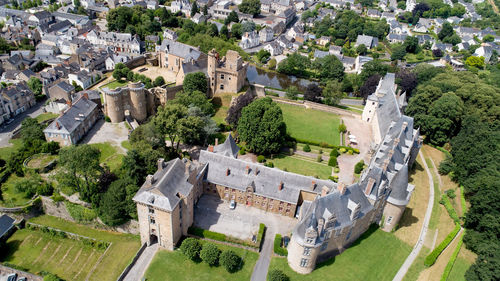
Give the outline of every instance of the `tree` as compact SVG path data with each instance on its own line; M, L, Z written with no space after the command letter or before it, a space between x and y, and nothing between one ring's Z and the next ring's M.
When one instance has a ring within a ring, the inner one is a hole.
M198 13L199 9L197 3L195 2L193 2L190 14L191 18L192 17L197 13Z
M27 84L30 89L34 94L36 96L38 96L42 94L43 85L41 81L36 77L30 77Z
M205 4L202 9L203 15L206 16L208 15L208 5Z
M204 73L202 72L195 72L193 73L189 73L184 77L183 84L183 91L189 93L195 91L199 91L203 93L206 93L208 89L208 82L206 77Z
M286 98L293 100L295 100L297 99L300 92L297 87L292 85L286 89L286 95L285 93Z
M306 88L304 95L304 99L310 101L315 102L319 101L319 99L322 94L322 89L315 83L310 83Z
M483 42L493 42L495 38L493 35L489 34L485 35L483 38Z
M27 117L22 121L21 126L21 135L23 143L23 145L27 147L35 144L36 140L41 141L45 141L45 138L42 127L35 118Z
M239 267L241 263L241 259L234 251L230 250L226 250L221 253L219 261L222 266L224 266L228 272L232 273L239 269Z
M289 281L290 279L284 272L278 269L273 269L269 271L269 280L272 281Z
M363 65L363 69L360 75L361 83L363 83L370 77L376 74L378 74L380 78L381 77L385 76L388 71L389 67L387 65L380 63L382 62L378 60L375 60L368 62Z
M356 51L358 54L359 55L365 55L367 51L367 47L363 44L361 44L357 46Z
M286 126L283 120L283 116L280 107L269 98L262 98L254 101L243 109L237 128L240 140L245 142L248 149L258 154L266 154L279 152L285 140Z
M60 184L68 186L80 194L80 199L81 199L87 202L98 203L98 194L94 191L98 188L97 181L102 171L99 161L101 153L98 148L85 144L81 145L71 146L60 150L59 157L59 163L62 168L58 175Z
M434 57L439 58L443 56L443 52L439 49L436 49L432 50L432 52Z
M344 96L344 94L342 91L342 85L336 80L329 80L324 88L322 94L324 98L324 103L328 105L338 105L340 101Z
M370 95L375 92L377 86L381 78L381 76L377 74L373 75L368 78L360 89L360 93L361 97L366 100L366 98Z
M234 10L230 12L225 21L225 25L227 25L232 22L238 23L239 22L239 18L237 13Z
M344 77L344 67L341 61L334 55L328 55L324 57L316 59L313 64L313 66L318 72L318 77L322 79L334 79L340 81L342 81Z
M114 79L119 80L120 80L123 78L127 79L130 72L131 72L130 70L125 64L121 63L117 63L115 66L115 68L112 75Z
M199 241L197 239L193 238L186 238L182 243L180 247L180 251L190 259L193 260L197 259L201 250L201 245Z
M214 109L212 104L209 99L208 100L205 94L197 90L191 92L181 92L177 93L175 99L170 102L172 103L179 104L183 105L188 108L191 107L198 107L202 111L203 115L208 115L210 116L214 114Z
M158 131L169 139L171 143L171 148L176 152L180 143L180 138L181 130L180 128L181 120L187 116L187 109L184 105L178 104L167 103L164 107L159 107L156 116L152 119Z
M255 22L246 20L242 22L242 25L241 29L242 33L254 31L256 27Z
M115 180L110 186L108 190L103 195L100 201L99 208L99 213L100 217L105 224L112 226L119 225L127 221L130 217L130 212L134 212L136 207L132 199L138 189L137 185L127 178Z
M404 45L399 45L395 47L394 47L392 51L391 58L392 61L399 60L403 60L406 55L406 49Z
M165 81L163 77L162 76L158 76L154 81L153 85L156 87L159 87L164 85L165 83Z
M240 12L254 16L254 17L260 14L260 12L261 4L259 0L243 0L239 6L238 7Z
M421 129L427 133L427 137L426 141L436 145L441 145L448 141L452 136L456 135L460 126L462 114L463 116L464 106L463 101L456 95L452 93L444 93L439 99L430 106L427 118L425 120L425 128Z
M202 248L201 252L200 253L200 258L205 262L211 266L213 266L217 265L219 260L219 256L221 252L215 244L211 243L205 243Z
M483 69L485 64L485 60L484 57L481 57L471 56L466 59L465 64L469 67L475 67L479 69Z
M222 26L219 34L223 39L228 39L229 37L229 31L226 25Z
M242 30L242 24L238 23L234 23L231 28L231 36L238 39L241 39L243 33Z
M270 57L271 56L270 52L264 49L260 49L256 54L256 56L259 61L259 62L263 63L267 62L267 61Z
M270 70L274 70L276 67L277 62L275 58L271 58L273 59L270 59L268 63L268 67Z
M339 128L338 126L339 132L344 133L348 132L347 131L347 128L345 124L343 124L345 123L339 124Z
M406 93L407 100L411 95L412 91L417 87L417 78L416 74L406 70L400 70L396 75L396 83L401 87L402 91Z
M304 77L306 73L306 70L310 67L311 63L310 59L297 53L293 53L279 63L278 66L277 71L285 74Z
M438 38L441 40L445 39L445 38L454 34L453 26L448 22L445 22L442 27L441 31L438 34Z
M415 54L416 53L418 52L419 46L419 42L417 37L413 36L407 36L405 40L403 46L404 44L406 52Z

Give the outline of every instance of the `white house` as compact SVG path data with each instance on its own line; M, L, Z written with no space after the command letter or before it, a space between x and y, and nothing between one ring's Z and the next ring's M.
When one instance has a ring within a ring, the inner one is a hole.
M259 37L257 33L254 31L250 31L252 32L246 32L243 34L241 42L239 44L240 47L244 49L247 49L255 47L259 45L260 43Z

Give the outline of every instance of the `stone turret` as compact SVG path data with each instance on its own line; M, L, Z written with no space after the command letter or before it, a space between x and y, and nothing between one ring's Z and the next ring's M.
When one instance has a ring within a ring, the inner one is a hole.
M209 95L212 96L215 94L216 90L216 70L218 62L219 56L215 49L212 49L208 54L207 72L209 80Z
M104 95L105 104L106 112L107 116L111 119L111 122L120 122L124 120L124 111L122 97L122 91L127 89L117 88L112 90L107 88L103 89Z
M129 84L129 90L131 110L131 114L136 120L140 122L144 121L147 117L147 103L145 90L144 85L140 82L136 83Z

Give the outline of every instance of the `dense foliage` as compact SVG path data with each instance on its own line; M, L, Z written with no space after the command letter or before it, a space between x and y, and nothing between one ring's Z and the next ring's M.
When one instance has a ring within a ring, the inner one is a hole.
M207 92L208 84L206 76L203 72L195 72L193 73L189 73L184 77L183 84L183 90L186 92L201 91L199 92L205 93Z
M323 79L335 79L341 81L344 77L344 68L342 63L335 55L328 55L324 57L315 59L313 62L306 56L300 55L298 52L290 55L285 59L281 61L278 65L277 71L281 73L302 77L311 77Z
M269 280L272 281L289 281L290 279L284 272L278 269L273 269L269 271Z
M215 244L211 243L205 243L202 248L200 252L200 258L205 262L211 266L214 266L218 264L219 256L221 252Z
M220 256L219 261L222 266L229 272L234 272L238 270L241 264L241 259L234 251L230 250L224 250Z
M249 14L253 16L256 16L260 14L260 12L261 4L259 0L243 0L239 6L238 7L239 11L243 13Z
M269 98L262 98L254 101L243 109L241 117L238 123L237 130L241 141L245 142L247 148L258 154L267 154L279 152L285 140L286 130L286 125L283 120L283 116L280 107Z
M187 257L192 260L194 260L198 258L202 247L200 243L197 239L193 238L186 238L182 243L180 247L180 251Z

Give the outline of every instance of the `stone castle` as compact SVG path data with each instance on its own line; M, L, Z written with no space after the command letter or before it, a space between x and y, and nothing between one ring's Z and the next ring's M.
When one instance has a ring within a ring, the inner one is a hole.
M223 144L217 144L201 151L198 161L176 159L166 162L160 158L157 173L149 176L134 198L137 205L141 241L148 244L158 242L161 247L172 250L193 223L195 205L203 194L215 195L226 201L233 200L241 204L297 219L288 248L288 263L293 270L303 274L311 273L317 263L341 253L374 223L380 224L384 231L390 231L395 228L415 188L408 183L409 171L415 160L421 145L418 129L413 129L413 118L401 114L405 99L397 98L394 74L387 74L380 82L375 93L369 97L362 117L380 137L377 142L377 147L368 166L358 182L348 185L287 172L238 159L238 147L230 135Z

